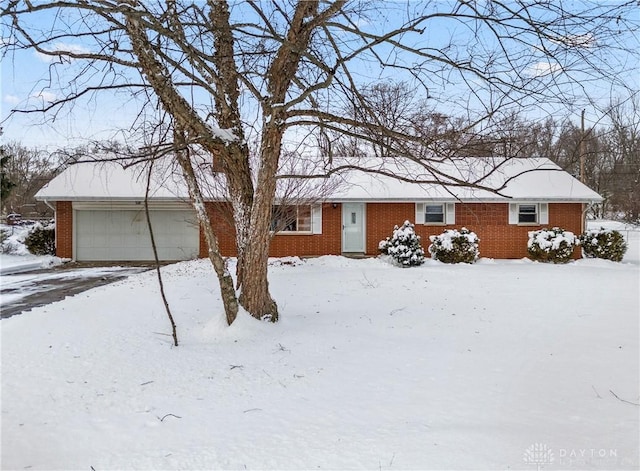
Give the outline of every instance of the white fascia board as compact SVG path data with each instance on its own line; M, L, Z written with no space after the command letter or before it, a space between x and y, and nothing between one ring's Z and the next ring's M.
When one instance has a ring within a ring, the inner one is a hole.
M449 202L460 203L513 203L536 202L569 203L594 203L601 202L602 199L597 200L584 198L574 199L560 198L520 197L516 198L499 197L495 198L467 199L463 198L459 199L455 198L414 198L410 199L404 198L374 199L370 199L326 198L324 202L339 203L364 202L365 203L417 203L432 202L445 203Z
M72 202L72 210L144 210L145 206L143 202L135 200L118 200L120 201L111 200L109 201L76 201ZM148 206L150 210L184 210L193 209L191 204L187 202L173 201L148 201Z

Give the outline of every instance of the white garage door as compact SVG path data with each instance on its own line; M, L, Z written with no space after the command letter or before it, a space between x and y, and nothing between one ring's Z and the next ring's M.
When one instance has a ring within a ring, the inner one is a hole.
M75 210L75 259L79 261L149 261L154 259L144 208L134 210ZM194 212L189 210L150 210L151 220L159 260L183 260L197 258L199 251L199 229Z

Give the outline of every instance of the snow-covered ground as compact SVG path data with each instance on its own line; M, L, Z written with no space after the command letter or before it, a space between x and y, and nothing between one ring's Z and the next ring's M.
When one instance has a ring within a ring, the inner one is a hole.
M429 260L422 267L401 269L378 259L353 260L331 256L301 261L294 259L274 261L270 270L271 289L281 308L279 324L260 323L244 315L227 328L212 270L207 260L178 263L162 269L182 345L172 348L169 327L153 272L142 273L0 322L2 345L2 469L562 469L639 469L640 358L639 341L640 231L630 231L631 246L623 263L584 259L564 265L482 259L474 265L447 265Z

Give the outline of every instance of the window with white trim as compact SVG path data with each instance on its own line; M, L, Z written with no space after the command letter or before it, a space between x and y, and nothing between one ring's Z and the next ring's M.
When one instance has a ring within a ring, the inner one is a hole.
M516 225L544 225L549 223L549 214L548 203L543 203L523 202L521 203L509 203L509 224Z
M518 204L518 224L534 223L538 223L538 205L534 204Z
M425 204L425 224L434 223L445 223L445 213L444 204Z
M274 205L272 210L271 229L274 232L279 232L290 233L294 232L303 233L312 233L312 209L311 205Z
M426 202L424 203L416 203L415 208L415 220L416 224L442 225L445 224L450 225L455 223L455 203L440 203Z

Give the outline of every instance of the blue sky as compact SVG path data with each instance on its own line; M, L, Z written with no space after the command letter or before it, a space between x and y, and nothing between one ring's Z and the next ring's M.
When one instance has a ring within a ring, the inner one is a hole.
M82 65L77 61L70 61L61 67L54 67L50 58L30 50L10 52L2 58L1 118L4 131L3 140L16 140L27 146L51 149L60 147L80 145L92 140L105 139L119 139L134 120L139 110L140 102L125 93L116 94L110 92L77 102L74 106L66 107L55 115L27 114L16 114L7 119L11 109L47 102L59 97L71 78L70 73ZM472 25L456 21L434 20L422 34L415 34L411 40L417 45L438 48L450 44L452 53L456 51L464 52L474 47L479 53L496 45L494 40L486 35L475 36ZM602 111L580 100L587 96L603 108L612 97L627 98L629 93L615 88L609 81L590 82L587 75L576 74L576 83L565 86L565 90L576 95L573 110L557 111L560 118L572 111L577 122L581 108L587 107L587 124L601 119ZM477 109L490 97L480 91L478 97L470 97L468 90L458 86L459 78L451 75L451 83L433 89L445 105L441 112L449 113L453 110ZM380 30L395 23L402 14L412 15L421 5L416 2L394 2L386 6L396 11L386 19L374 13L357 18L359 25L369 31ZM621 70L620 78L640 90L640 77L638 57L619 50L610 52L608 60ZM355 76L365 83L387 78L403 80L409 78L396 70L384 69L365 62L354 64ZM559 67L540 56L540 61L528 63L528 73L532 76L544 76L549 80L560 78ZM74 18L58 18L55 24L52 16L42 15L34 19L33 28L53 30L52 25L73 24ZM55 47L72 50L89 50L92 46L82 42L63 39L53 43ZM623 47L636 52L640 49L637 36L629 35L618 39ZM538 108L534 107L527 112L534 118L547 117L551 104L540 103ZM390 47L378 50L382 55L388 57L401 53ZM202 104L209 102L205 97ZM446 10L444 1L441 8Z

